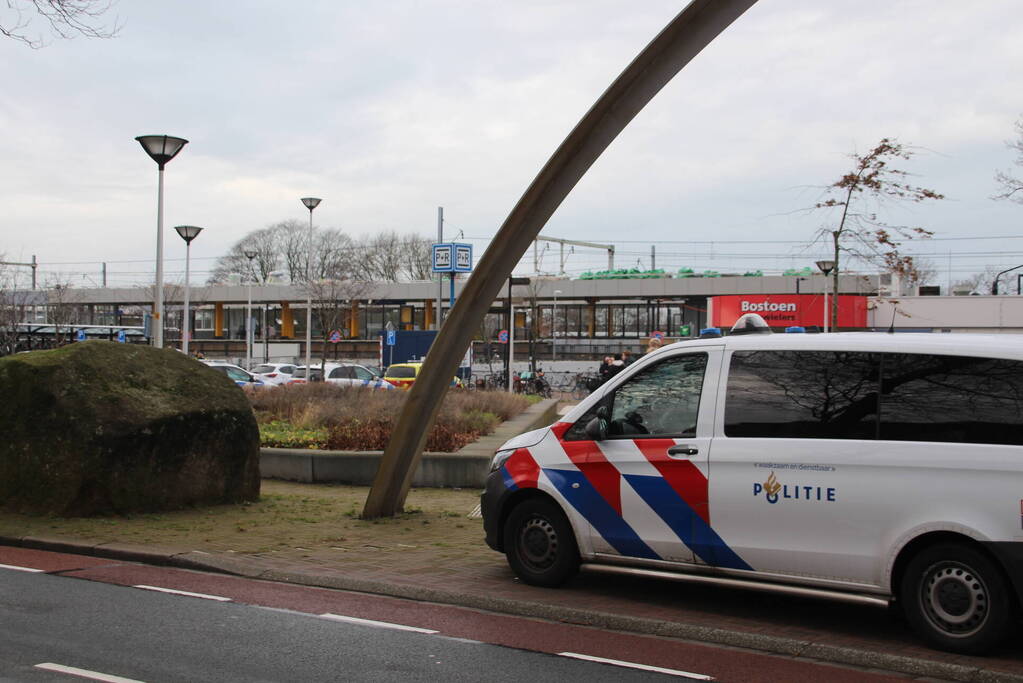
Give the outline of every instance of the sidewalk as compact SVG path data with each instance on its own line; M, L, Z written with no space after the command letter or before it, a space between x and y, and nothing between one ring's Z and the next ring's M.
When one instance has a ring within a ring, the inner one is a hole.
M988 658L971 658L933 651L920 645L905 626L875 608L664 581L650 581L584 571L564 589L540 589L518 583L501 555L484 546L481 520L467 517L478 491L414 491L409 507L422 509L396 520L364 523L344 507L355 505L348 499L335 505L346 512L332 516L328 527L302 522L300 503L318 504L317 493L365 495L365 489L264 481L264 501L248 512L229 509L247 522L208 522L208 529L234 523L233 535L203 528L204 512L107 523L84 536L69 524L54 530L42 520L30 534L13 533L19 520L0 514L0 544L103 556L115 559L231 573L252 578L373 593L618 630L742 647L778 654L899 672L917 676L958 681L1023 681L1023 652L1018 645ZM261 537L263 515L278 515L297 531L271 546L265 537L278 533L269 527ZM133 530L162 526L178 532L169 543Z

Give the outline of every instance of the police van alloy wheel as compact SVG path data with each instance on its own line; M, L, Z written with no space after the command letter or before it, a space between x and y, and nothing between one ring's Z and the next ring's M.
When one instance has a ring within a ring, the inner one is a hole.
M900 596L904 606L907 619L922 637L937 648L965 654L980 654L999 644L1007 635L1013 614L1011 599L1003 574L991 560L976 550L963 545L941 544L924 549L911 560L903 577Z
M533 585L552 587L562 584L578 572L579 562L578 549L570 523L558 507L549 501L536 499L522 502L513 509L506 522L504 533L506 553L509 564L515 573L523 582Z

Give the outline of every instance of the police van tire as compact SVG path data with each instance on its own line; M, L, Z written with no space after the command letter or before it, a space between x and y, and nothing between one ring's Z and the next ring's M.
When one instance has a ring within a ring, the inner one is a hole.
M934 647L962 654L981 654L996 646L1007 637L1013 618L1013 600L1004 576L995 563L982 553L965 545L946 543L925 548L911 559L902 578L900 594L906 617L916 632Z
M504 531L506 557L515 574L525 583L538 586L553 587L563 584L578 572L580 561L578 548L571 525L561 510L552 502L541 499L531 499L522 502L513 509L507 518Z

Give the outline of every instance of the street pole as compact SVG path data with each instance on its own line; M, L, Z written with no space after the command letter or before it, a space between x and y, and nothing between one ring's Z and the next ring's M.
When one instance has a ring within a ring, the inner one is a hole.
M186 263L185 284L183 320L183 334L182 351L187 357L189 353L190 320L190 240L186 244Z
M830 273L836 269L837 261L825 260L816 261L816 265L825 276L824 299L824 303L825 313L823 331L826 334L829 330L829 320L831 316L831 311L829 307L828 294L829 289L828 282L828 277ZM834 295L837 296L837 287Z
M508 330L509 335L508 340L508 357L507 380L507 390L510 394L514 391L513 382L513 372L512 368L514 360L514 305L509 297L509 316L510 322Z
M163 197L164 189L164 168L161 164L158 171L158 211L157 234L155 288L153 323L154 339L154 346L159 349L163 349L163 310L164 306L163 287L163 225L164 203Z
M186 243L186 263L184 305L182 329L182 352L188 356L191 330L190 311L190 242L196 238L203 228L196 226L181 225L174 228L179 235Z
M307 293L306 347L305 354L306 379L307 383L311 383L312 379L311 357L312 303L311 268L313 253L313 211L322 200L318 198L307 197L300 199L309 211L309 227L307 245L306 281Z
M254 272L252 266L253 260L257 254L255 251L247 250L244 253L249 262L249 274L247 285L247 295L246 318L245 330L246 336L246 363L245 370L250 370L252 366L252 349L253 337L251 307L252 303L252 283L254 279Z
M154 345L158 348L163 348L164 332L163 311L164 307L163 276L163 256L164 168L166 163L173 159L188 141L184 139L165 135L146 135L135 138L147 153L158 165L158 207L155 293L153 311Z
M557 296L563 292L560 290L554 290L554 301L552 315L552 322L551 326L552 336L552 362L556 361L557 337Z
M825 313L824 317L823 332L828 334L830 313L829 304L829 296L828 298L829 290L828 278L825 274L824 291L824 309Z
M442 312L443 289L444 289L443 276L440 275L438 285L438 293L436 307L436 328L439 332L441 326ZM443 243L443 207L438 207L438 212L437 225L438 235L437 239L438 243Z

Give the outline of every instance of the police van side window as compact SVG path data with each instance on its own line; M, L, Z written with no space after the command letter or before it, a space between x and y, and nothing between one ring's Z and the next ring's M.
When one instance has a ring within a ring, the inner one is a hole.
M648 438L682 437L695 435L700 399L708 358L706 353L693 353L669 358L642 371L629 379L602 401L595 405L568 430L563 438L570 441L593 439L585 433L585 428L602 407L607 417L607 438Z
M1023 363L1011 360L917 354L884 354L881 402L882 416L880 438L888 440L1023 445Z
M878 430L878 396L880 361L877 354L853 352L807 351L740 351L732 354L728 376L724 420L725 435L729 437L776 438L876 439Z
M700 399L708 357L704 352L672 357L647 368L630 378L574 425L564 436L569 440L590 439L583 430L601 406L606 408L608 438L682 437L695 435Z

